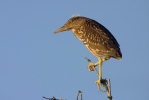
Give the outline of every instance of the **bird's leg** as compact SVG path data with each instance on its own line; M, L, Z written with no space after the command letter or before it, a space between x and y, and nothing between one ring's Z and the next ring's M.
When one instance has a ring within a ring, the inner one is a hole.
M104 88L106 85L105 86L106 80L107 79L102 79L102 66L103 62L104 62L109 59L110 59L110 57L104 58L102 58L98 57L99 71L99 76L98 74L99 80L96 81L97 86L98 84L98 89L102 92L107 92L100 89L101 84Z
M104 62L109 59L111 58L109 57L104 58L98 57L98 62L95 63L91 62L91 60L85 57L87 60L89 64L88 66L88 70L91 71L95 71L95 72L98 76L99 79L95 82L97 84L98 88L101 92L107 92L103 90L99 87L101 86L105 87L106 85L105 86L106 80L107 79L102 79L102 66L103 62ZM99 66L99 72L97 72L96 68L94 67Z
M99 76L98 74L99 80L96 81L96 83L98 86L98 87L100 91L100 87L102 78L102 65L103 61L102 58L98 57L99 70Z

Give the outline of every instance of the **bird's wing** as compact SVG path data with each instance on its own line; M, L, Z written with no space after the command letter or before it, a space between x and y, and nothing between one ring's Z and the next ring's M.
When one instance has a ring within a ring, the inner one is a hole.
M103 42L107 43L105 42L107 42L109 46L111 46L112 49L113 47L114 46L119 48L119 45L116 39L115 38L108 29L107 30L104 26L97 22L93 20L88 20L84 23L86 23L84 28L82 28L84 32L86 29L86 32L90 33L90 37L92 33L93 34L95 35L92 35L96 37L91 37L95 39L93 40L97 42L102 42L103 45L104 43Z
M78 34L82 34L80 39L78 40L81 40L84 44L90 51L93 55L98 56L100 55L105 56L109 57L107 56L117 57L117 51L119 54L120 50L119 45L115 38L114 37L110 32L109 30L104 27L104 26L93 20L88 20L80 26L80 28L75 30L74 33L80 35ZM80 37L76 35L77 39L78 38Z

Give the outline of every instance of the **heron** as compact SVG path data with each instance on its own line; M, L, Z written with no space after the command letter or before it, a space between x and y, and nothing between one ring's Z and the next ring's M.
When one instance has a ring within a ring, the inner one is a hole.
M116 39L108 29L103 26L103 25L96 21L92 19L86 17L80 16L75 16L71 18L65 23L65 24L54 32L55 33L57 33L65 31L71 30L73 33L86 47L96 58L97 56L98 62L96 63L92 63L90 64L94 67L98 65L99 65L99 72L98 74L99 78L96 82L96 83L99 87L102 79L102 66L103 62L104 62L110 59L110 58L114 58L118 60L121 60L122 58L122 54L120 48L120 46ZM88 67L89 71L92 71L93 69L92 67Z

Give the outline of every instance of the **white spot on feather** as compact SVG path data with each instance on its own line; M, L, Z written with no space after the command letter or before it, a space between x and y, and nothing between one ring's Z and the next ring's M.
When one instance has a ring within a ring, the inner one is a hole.
M74 29L72 29L72 31L74 34L76 30Z

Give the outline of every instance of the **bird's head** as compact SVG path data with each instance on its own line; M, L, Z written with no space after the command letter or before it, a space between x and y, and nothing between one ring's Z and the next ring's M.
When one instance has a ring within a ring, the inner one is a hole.
M84 20L83 21L84 17L79 16L75 16L71 18L64 24L65 25L55 31L54 33L58 33L64 31L75 29L79 28L81 25L81 24Z

